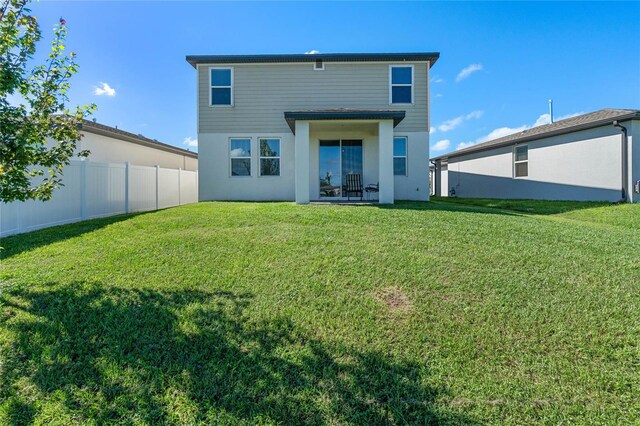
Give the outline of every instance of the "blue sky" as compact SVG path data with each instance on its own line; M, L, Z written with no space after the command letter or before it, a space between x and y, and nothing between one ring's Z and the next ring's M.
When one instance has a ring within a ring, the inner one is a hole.
M94 116L100 122L183 147L197 138L195 70L184 61L187 54L301 53L314 49L323 53L344 52L388 52L437 51L442 53L431 74L431 156L546 121L549 97L554 99L555 118L606 108L640 108L640 2L611 3L581 2L496 3L386 2L284 2L68 2L45 0L31 5L46 37L40 46L39 54L46 53L52 27L62 15L69 26L68 48L77 53L81 71L72 79L71 103L76 104L95 102L99 109Z

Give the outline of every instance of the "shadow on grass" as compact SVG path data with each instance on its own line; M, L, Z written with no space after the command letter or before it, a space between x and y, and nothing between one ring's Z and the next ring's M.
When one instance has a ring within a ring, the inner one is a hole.
M147 214L154 213L154 211L124 214L102 218L94 219L46 228L26 233L4 237L0 239L0 260L9 258L18 254L32 250L36 248L75 237L101 229L112 224L128 220L134 217Z
M514 211L502 210L493 208L444 202L434 201L397 201L393 204L380 204L372 203L368 204L364 203L354 203L350 204L346 203L336 203L337 206L352 207L366 207L375 208L383 210L398 210L433 211L459 212L464 213L474 213L489 214L505 216L521 216L522 214Z
M618 203L602 202L574 201L559 201L537 200L515 199L493 199L471 198L441 197L431 197L433 204L441 204L484 208L503 211L509 211L513 213L521 213L533 215L552 215L566 213L571 211L596 208L601 207L613 206Z
M0 348L5 358L0 373L0 415L10 424L29 423L42 413L44 404L63 404L58 415L69 414L80 420L100 423L136 421L149 424L166 423L259 423L306 424L346 423L355 424L468 423L468 420L433 404L446 391L424 385L428 373L425 366L393 359L383 353L334 347L302 333L285 317L259 321L248 318L246 311L252 299L252 295L222 292L129 290L77 283L40 291L14 288L0 296L0 320L11 342Z

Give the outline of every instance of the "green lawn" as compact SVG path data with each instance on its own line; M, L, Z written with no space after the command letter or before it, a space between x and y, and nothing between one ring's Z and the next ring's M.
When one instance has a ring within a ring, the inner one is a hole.
M517 201L439 199L428 203L400 203L393 207L317 205L297 206L290 203L204 203L131 216L121 216L69 225L4 239L0 274L0 424L47 423L194 424L637 424L640 412L640 206Z

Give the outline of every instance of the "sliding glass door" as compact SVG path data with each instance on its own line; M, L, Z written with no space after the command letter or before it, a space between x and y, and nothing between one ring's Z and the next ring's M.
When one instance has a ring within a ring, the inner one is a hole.
M320 143L319 158L320 164L320 172L319 181L321 198L332 198L341 197L343 192L343 188L346 184L346 175L352 173L363 175L363 151L362 140L322 140Z

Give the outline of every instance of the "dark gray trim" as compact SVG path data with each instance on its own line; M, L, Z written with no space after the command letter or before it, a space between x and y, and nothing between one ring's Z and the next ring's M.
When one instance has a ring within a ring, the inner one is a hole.
M284 112L285 119L292 132L295 134L295 120L355 120L359 119L363 120L374 119L372 120L392 119L394 128L405 118L405 111L395 110L313 110L309 111L296 111Z
M152 148L161 150L175 154L182 155L196 159L198 158L198 154L194 152L148 138L108 126L84 119L81 127L81 131L88 132L129 142Z
M440 54L439 52L414 52L412 53L337 53L315 54L274 54L252 55L187 55L186 60L195 68L199 63L210 64L253 63L298 63L303 62L314 63L318 60L325 62L386 62L390 61L395 62L413 62L428 61L432 67L438 59Z
M636 110L626 113L569 126L558 128L552 128L547 131L539 132L532 134L524 134L518 137L513 135L505 136L506 141L502 142L498 139L480 144L471 147L434 157L430 160L439 160L459 157L468 154L480 152L521 143L533 141L566 134L572 133L577 131L586 130L612 124L614 120L621 121L626 121L636 119L640 119L640 111ZM563 121L559 121L542 127L557 125ZM579 116L567 120L571 120L584 116Z

